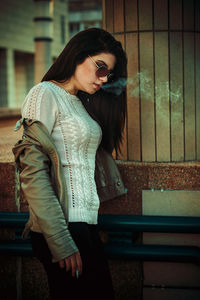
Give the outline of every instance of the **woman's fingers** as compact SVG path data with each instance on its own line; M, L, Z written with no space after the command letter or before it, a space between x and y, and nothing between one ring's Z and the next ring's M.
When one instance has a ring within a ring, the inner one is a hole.
M76 256L74 255L73 254L70 258L71 264L71 269L73 278L76 274L77 265L76 262Z
M65 258L67 259L64 259L60 261L59 262L60 269L61 267L62 269L65 268L67 272L68 271L69 271L71 267L71 262L69 258Z
M71 260L69 256L68 258L67 258L63 261L65 261L65 267L67 273L71 268Z
M62 268L66 267L65 268L67 273L71 268L73 278L77 274L77 270L79 275L82 273L82 262L81 257L79 252L76 252L76 253L68 257L63 260L59 261L59 266Z
M80 274L81 276L82 271L82 262L80 254L80 252L78 252L76 253L72 256L71 257L70 256L71 260L72 276L74 277L76 274L77 278Z
M82 272L82 260L80 254L80 252L76 252L78 253L75 253L76 257L76 262L77 268L76 268L78 271L80 276Z
M60 268L64 268L65 266L65 262L66 261L63 260L59 261L59 264Z

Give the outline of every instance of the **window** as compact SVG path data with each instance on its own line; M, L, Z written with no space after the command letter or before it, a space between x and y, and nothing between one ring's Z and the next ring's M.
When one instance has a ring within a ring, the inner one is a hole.
M75 32L79 31L80 25L80 23L76 22L72 22L74 23L69 23L70 31L71 32Z
M70 37L72 37L72 36L80 31L80 23L78 22L70 22L69 25Z
M65 25L65 16L63 15L62 14L60 19L61 23L61 43L64 44L65 44L66 40L66 36Z

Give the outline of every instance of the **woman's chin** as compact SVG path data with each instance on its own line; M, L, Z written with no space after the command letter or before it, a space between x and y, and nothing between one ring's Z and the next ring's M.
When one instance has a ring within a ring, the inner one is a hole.
M97 91L96 89L90 89L89 91L89 88L86 92L91 95L95 94Z
M82 91L87 93L88 94L92 95L96 93L100 88L96 88L98 87L94 85L93 84L91 88L91 86L87 88L83 88Z

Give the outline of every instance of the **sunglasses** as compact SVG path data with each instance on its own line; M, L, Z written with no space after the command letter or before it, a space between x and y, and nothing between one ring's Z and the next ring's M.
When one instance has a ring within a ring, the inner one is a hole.
M96 76L99 77L103 77L107 76L108 80L110 81L114 76L114 74L108 70L108 69L104 64L100 65L96 62L95 61L92 57L88 55L89 58L93 61L97 68L96 72Z

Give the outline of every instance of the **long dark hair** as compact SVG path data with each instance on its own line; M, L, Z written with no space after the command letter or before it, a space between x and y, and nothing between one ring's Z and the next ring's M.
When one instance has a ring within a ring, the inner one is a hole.
M110 81L102 86L104 88L92 95L79 91L77 96L79 97L90 115L99 123L102 129L102 140L101 144L106 151L111 152L115 149L116 153L120 152L120 145L122 141L122 137L125 123L126 113L126 92L125 90L127 74L127 58L120 42L115 39L112 35L103 29L95 28L91 28L80 32L71 39L53 64L41 80L43 81L54 80L58 82L64 82L72 77L75 71L77 65L82 63L89 55L91 56L96 55L102 52L107 52L113 54L116 58L116 63L113 71L114 73L114 78L111 84Z

